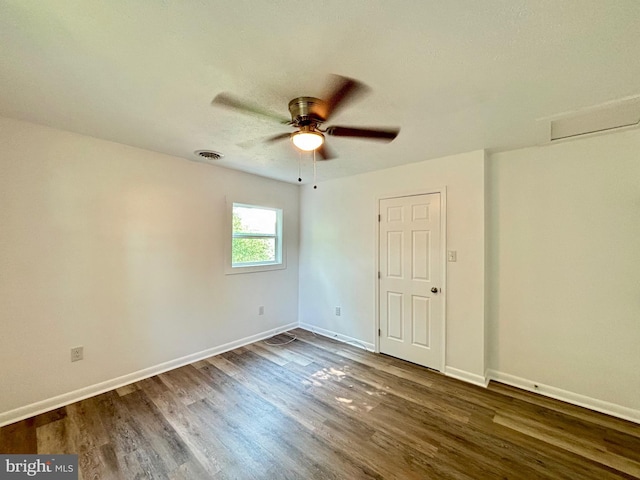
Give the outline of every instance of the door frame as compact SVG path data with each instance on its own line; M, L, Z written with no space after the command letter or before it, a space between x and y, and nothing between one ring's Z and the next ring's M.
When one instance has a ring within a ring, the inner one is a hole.
M380 280L378 277L380 270L380 254L379 250L380 246L380 201L387 199L440 193L440 236L442 271L442 284L440 293L442 296L442 323L442 353L439 371L444 373L446 362L447 299L447 228L446 209L447 201L447 190L445 185L444 187L432 188L391 193L376 197L375 212L376 223L375 232L375 313L374 328L375 352L380 354L380 338L378 333L380 328Z

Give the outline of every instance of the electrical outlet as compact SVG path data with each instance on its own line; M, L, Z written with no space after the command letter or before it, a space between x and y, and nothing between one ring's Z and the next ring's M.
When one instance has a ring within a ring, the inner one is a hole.
M258 315L264 315L264 306L259 306L258 309Z
M79 361L83 359L83 346L77 346L79 347L75 347L71 348L71 362Z
M336 306L335 309L335 315L337 316L341 316L341 308L340 306Z

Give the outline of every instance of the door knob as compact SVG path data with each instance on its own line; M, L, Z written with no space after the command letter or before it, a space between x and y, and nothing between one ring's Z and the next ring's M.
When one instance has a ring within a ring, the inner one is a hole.
M431 290L432 293L438 293L438 291L439 291L437 287L432 287Z

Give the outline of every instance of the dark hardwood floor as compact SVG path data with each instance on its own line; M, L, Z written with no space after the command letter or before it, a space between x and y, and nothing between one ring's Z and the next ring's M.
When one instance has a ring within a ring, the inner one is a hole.
M404 479L589 479L640 478L640 426L492 382L489 390L469 385L406 362L369 352L297 329L298 340L279 348L258 342L5 427L0 430L0 453L79 453L81 479L350 479L373 478ZM283 335L272 341L287 341Z

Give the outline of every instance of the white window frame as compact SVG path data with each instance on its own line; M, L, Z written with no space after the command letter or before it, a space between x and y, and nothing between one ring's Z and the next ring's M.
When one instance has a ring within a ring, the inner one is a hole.
M286 268L285 257L286 259L283 231L283 209L276 207L251 203L236 202L228 201L228 210L227 221L229 228L227 238L227 243L225 267L225 273L229 274L250 273L284 269ZM248 233L246 234L234 234L233 229L233 213L234 207L238 207L253 208L265 210L271 210L276 212L276 234L271 234ZM273 261L233 264L232 260L233 238L275 238L275 260Z

